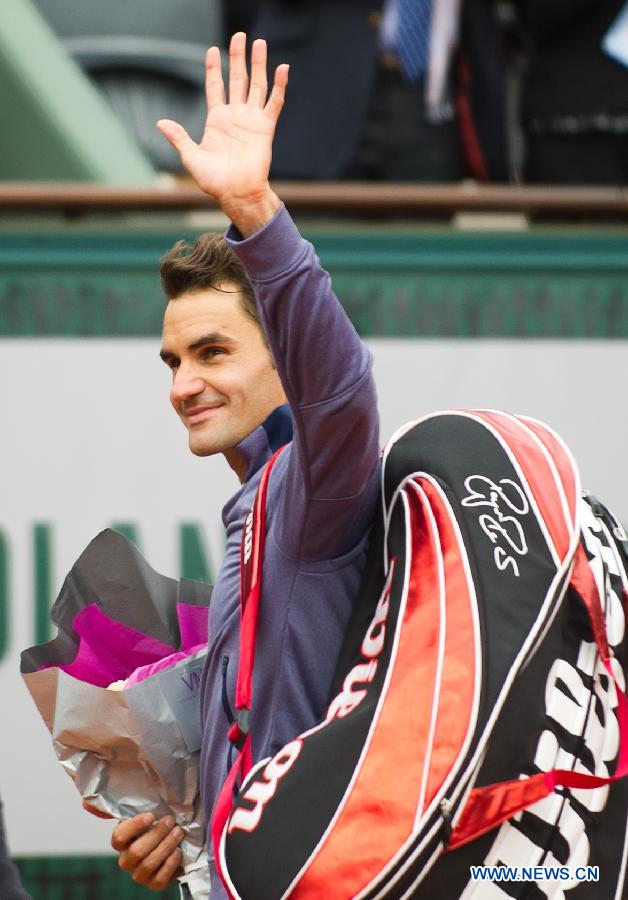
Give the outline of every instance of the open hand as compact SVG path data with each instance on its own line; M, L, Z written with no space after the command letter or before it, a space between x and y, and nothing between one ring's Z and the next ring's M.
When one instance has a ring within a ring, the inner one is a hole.
M259 203L268 196L270 190L268 182L275 128L283 105L288 78L288 65L277 66L271 91L269 96L266 71L267 53L266 42L260 38L252 43L250 79L247 71L246 56L246 35L240 31L232 37L229 52L229 97L226 101L219 47L211 47L206 55L206 91L208 111L204 132L198 145L181 125L170 120L159 120L157 127L179 153L183 165L204 192L215 199L234 222L241 208Z

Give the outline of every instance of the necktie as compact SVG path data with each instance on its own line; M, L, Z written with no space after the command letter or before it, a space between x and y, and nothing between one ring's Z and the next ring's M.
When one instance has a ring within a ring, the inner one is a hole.
M408 80L415 83L425 73L429 56L430 30L432 11L432 0L399 0L398 10L397 51L402 70Z

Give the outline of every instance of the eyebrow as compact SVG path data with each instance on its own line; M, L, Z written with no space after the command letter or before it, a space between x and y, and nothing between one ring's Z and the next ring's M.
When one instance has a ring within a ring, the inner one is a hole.
M232 346L236 342L227 335L217 332L213 332L202 336L187 346L186 351L193 352L207 346L224 345ZM166 348L162 348L159 354L161 359L166 362L176 358L176 354Z

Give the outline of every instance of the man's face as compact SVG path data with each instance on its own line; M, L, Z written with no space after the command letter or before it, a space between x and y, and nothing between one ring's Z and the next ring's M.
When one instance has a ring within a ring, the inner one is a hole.
M264 421L275 407L285 402L285 395L260 328L242 308L240 295L235 285L227 283L220 289L206 289L194 294L185 294L169 302L164 315L161 357L171 369L173 378L170 396L173 407L188 430L190 450L199 457L223 452L231 464L229 451Z

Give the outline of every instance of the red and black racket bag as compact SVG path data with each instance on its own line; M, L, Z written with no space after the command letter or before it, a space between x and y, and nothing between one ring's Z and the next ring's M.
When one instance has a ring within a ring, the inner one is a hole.
M628 559L626 537L616 520L596 499L582 497L577 469L565 445L548 427L536 421L499 412L481 410L438 413L401 428L384 449L381 510L375 523L359 599L349 626L326 720L250 770L218 835L221 874L232 896L250 900L416 897L424 900L567 897L571 900L621 900L626 871L628 779L618 780L628 769L628 717L624 674L626 670L625 610ZM473 881L470 866L563 867L558 881ZM598 866L596 882L571 878L576 869Z

